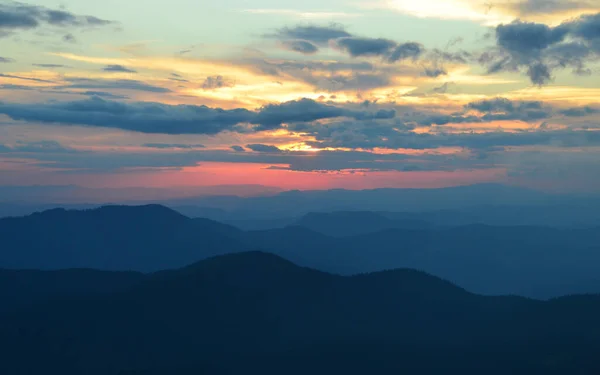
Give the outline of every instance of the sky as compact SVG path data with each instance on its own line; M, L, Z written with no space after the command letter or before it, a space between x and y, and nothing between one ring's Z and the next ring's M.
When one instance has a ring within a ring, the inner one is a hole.
M285 0L159 1L80 0L17 2L0 0L0 187L74 185L89 188L189 188L219 185L236 186L262 185L282 189L360 189L384 187L428 188L493 182L567 193L588 193L600 190L600 0L310 0L295 2Z

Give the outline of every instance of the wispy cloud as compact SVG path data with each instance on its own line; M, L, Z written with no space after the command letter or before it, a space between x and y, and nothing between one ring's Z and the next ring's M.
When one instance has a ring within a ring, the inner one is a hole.
M318 20L320 19L325 20L339 18L352 18L359 17L361 14L353 13L340 12L324 11L303 11L291 9L244 9L243 12L247 13L267 15L272 15L285 16L294 18L298 18Z
M600 12L600 5L596 1L578 0L476 0L385 0L377 2L363 3L362 8L373 8L390 9L405 14L422 18L433 18L445 20L467 20L487 25L495 25L508 22L517 19L536 21L550 23L556 23L569 18L591 13Z

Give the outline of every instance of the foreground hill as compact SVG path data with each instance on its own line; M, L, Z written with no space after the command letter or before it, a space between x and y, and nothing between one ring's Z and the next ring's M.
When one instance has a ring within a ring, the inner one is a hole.
M310 229L302 226L292 226L279 229L246 232L208 219L191 219L162 206L109 206L97 209L81 211L52 210L20 218L0 218L0 235L3 245L0 255L0 268L19 269L38 269L93 268L103 270L152 272L169 268L175 268L217 255L245 251L260 250L274 253L303 266L345 275L399 268L419 269L444 278L475 292L485 294L514 294L538 298L546 298L569 294L600 292L600 277L596 269L600 261L600 232L598 228L576 229L517 226L510 227L474 225L449 228L429 227L417 228L420 222L372 218L372 224L364 224L364 214L326 214L311 222ZM346 225L355 235L334 237L323 233L340 233ZM403 225L374 232L369 231L384 228L391 222ZM360 234L362 229L367 229L368 233ZM368 217L380 217L374 213Z
M252 252L212 258L179 270L157 273L127 290L108 294L59 300L0 319L0 347L4 360L0 362L0 372L4 374L31 374L48 373L75 374L160 373L203 373L218 374L251 373L275 374L282 373L300 374L309 371L316 374L404 373L521 374L597 374L600 369L597 354L600 349L600 298L582 296L543 302L513 297L484 297L470 293L443 280L413 270L399 270L349 277L337 276L297 266L272 254Z
M76 269L56 271L16 270L0 270L0 314L33 306L52 300L81 296L110 293L130 288L146 278L144 274L133 272L111 272L86 269Z

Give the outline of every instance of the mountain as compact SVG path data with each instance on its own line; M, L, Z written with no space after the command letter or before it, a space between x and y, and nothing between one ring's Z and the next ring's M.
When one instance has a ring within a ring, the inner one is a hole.
M0 270L0 314L26 308L30 306L38 305L51 300L65 299L70 297L109 293L127 289L142 281L146 276L140 273L132 272L109 272L86 269L73 269L57 271L18 270Z
M194 200L193 205L205 208L215 208L238 213L238 219L250 218L298 217L311 212L356 211L424 211L465 208L483 205L488 205L492 202L497 205L511 205L532 206L567 200L573 198L547 194L537 191L516 187L494 184L477 184L479 185L462 186L434 189L394 189L348 190L340 189L304 191L287 191L271 196L241 198L228 196L206 198ZM163 203L173 207L191 204L190 200L168 200Z
M302 222L311 228L297 225L276 229L244 232L232 226L206 219L191 219L163 206L144 206L109 206L91 210L77 211L56 209L19 218L0 219L0 236L3 246L0 256L0 268L52 270L70 268L94 268L102 270L151 272L169 268L176 268L216 255L245 251L258 250L274 253L303 266L344 275L379 271L394 268L414 268L445 278L476 293L495 295L514 294L537 298L550 298L568 294L600 292L600 280L596 265L600 263L600 228L557 228L526 226L501 226L471 225L452 227L429 226L418 221L385 218L380 214L348 213L316 214L304 218ZM404 226L381 230L389 225ZM336 237L324 233L343 235Z
M349 277L337 276L297 266L272 254L251 252L212 258L178 270L157 273L126 290L107 294L58 300L0 319L0 349L3 354L0 370L3 374L35 374L39 373L88 374L181 373L235 374L240 372L270 374L335 373L362 374L369 370L379 374L403 373L518 374L597 374L600 369L597 354L600 349L600 297L578 296L543 302L514 297L485 297L470 293L444 280L414 270L395 270Z
M423 229L432 227L432 225L426 221L405 219L391 219L383 215L372 212L346 211L348 212L316 213L310 213L304 216L295 223L295 225L306 227L314 231L336 237L354 235L367 234L395 228L406 229Z
M46 270L70 268L96 268L106 270L117 270L154 271L162 269L179 267L207 257L247 249L235 237L239 231L235 228L206 219L190 219L168 208L157 205L141 206L107 206L96 209L79 211L59 209L50 210L24 217L0 219L0 234L3 244L0 267L14 269L41 269Z

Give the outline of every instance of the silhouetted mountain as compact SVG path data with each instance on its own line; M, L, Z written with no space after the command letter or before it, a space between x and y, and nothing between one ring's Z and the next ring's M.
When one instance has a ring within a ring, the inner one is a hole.
M95 268L106 270L122 270L151 271L182 266L207 257L247 249L234 238L238 229L205 219L190 219L168 208L157 205L143 206L108 206L96 209L81 211L57 209L34 214L26 217L0 219L0 236L3 246L0 267L15 269L33 269Z
M274 255L252 252L213 258L176 271L159 272L128 290L105 295L56 301L0 320L0 350L3 354L0 369L1 374L59 373L64 374L133 374L145 370L176 374L204 371L217 374L257 373L328 374L339 372L350 374L376 373L467 374L596 374L600 367L597 356L600 345L600 297L580 296L542 302L513 297L484 297L472 294L443 280L417 271L399 270L348 277L337 276L297 266Z
M365 234L372 233L394 228L407 229L421 229L433 227L431 224L425 221L405 219L399 219L393 220L382 215L372 212L357 212L349 211L347 212L319 213L309 213L296 222L295 225L306 227L314 231L332 236L344 236Z
M575 293L600 292L600 280L596 265L600 263L600 230L596 228L584 229L561 229L538 227L498 227L475 225L447 228L426 227L422 229L393 228L370 233L391 221L396 224L405 221L378 218L382 214L347 214L315 215L319 219L309 223L315 230L300 226L294 226L271 230L244 232L234 227L206 219L191 219L162 206L144 206L134 207L114 206L84 211L54 210L21 218L0 219L0 236L4 244L0 257L0 267L14 269L33 269L95 268L103 270L136 271L146 272L178 267L216 255L258 249L280 255L301 265L345 275L404 267L418 269L443 277L474 292L485 294L514 294L538 298L546 298ZM342 220L328 220L341 215L347 222L351 236L335 237L316 232L345 232Z
M52 300L61 299L77 296L87 296L95 294L109 293L127 289L143 280L146 276L140 273L130 272L109 272L86 269L71 269L73 270L51 271L21 270L0 270L0 314L20 309Z

